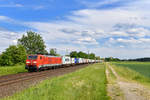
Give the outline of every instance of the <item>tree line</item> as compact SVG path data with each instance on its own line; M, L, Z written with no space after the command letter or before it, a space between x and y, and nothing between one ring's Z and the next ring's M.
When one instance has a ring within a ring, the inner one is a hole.
M111 61L122 61L118 58L108 57L104 59L104 60L108 62Z
M70 53L70 57L79 58L93 59L101 60L100 59L100 57L98 56L96 57L94 53L92 53L88 54L81 51L80 52L74 51L73 51Z
M5 51L0 54L0 66L10 66L20 63L25 63L25 61L27 57L28 54L40 54L56 56L61 56L58 54L57 53L55 49L50 49L49 53L46 49L46 46L44 41L42 37L38 34L34 32L30 31L28 31L26 35L23 35L19 40L18 38L17 45L10 45ZM81 51L79 52L74 51L72 52L71 52L69 56L79 58L83 58L96 59L100 59L100 57L96 57L94 53L87 54Z
M149 62L150 61L150 57L143 57L145 58L141 58L131 59L124 59L120 61L134 61L145 62Z
M150 62L150 57L139 58L131 59L122 59L110 57L107 57L106 59L105 57L105 61L109 62L110 61L132 61L145 62Z

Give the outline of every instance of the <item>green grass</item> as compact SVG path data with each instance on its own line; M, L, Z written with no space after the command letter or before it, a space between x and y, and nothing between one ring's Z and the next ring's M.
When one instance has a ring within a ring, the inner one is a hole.
M143 75L150 78L150 62L113 62L114 65L119 66L125 67L136 71L137 72L138 72Z
M0 76L12 74L22 73L23 72L27 72L27 70L25 70L25 65L18 65L14 66L0 66Z
M144 62L146 63L140 62L113 62L112 64L114 69L115 69L118 74L124 78L129 79L127 80L132 80L143 84L148 85L146 86L150 85L150 79L149 75L150 71L150 63Z
M106 91L106 83L105 68L104 64L96 64L92 65L87 66L89 67L84 68L72 73L57 77L54 78L50 80L46 80L39 84L33 87L29 88L25 90L20 93L18 93L11 97L6 98L3 100L108 100L107 94Z

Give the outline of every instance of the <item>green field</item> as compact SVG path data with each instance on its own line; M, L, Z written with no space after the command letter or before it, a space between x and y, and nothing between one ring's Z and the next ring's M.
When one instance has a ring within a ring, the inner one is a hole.
M7 100L108 100L106 89L106 83L105 68L104 64L93 64L95 65L90 65L87 67L79 70L75 72L58 77L56 77L50 80L46 80L39 84L33 87L29 88L25 90L20 93L18 93L11 97L7 98L4 99Z
M22 73L23 72L27 72L27 70L25 70L25 65L18 65L14 66L0 66L0 76L12 74Z
M126 67L136 71L137 72L138 72L143 75L150 78L150 62L113 62L114 65L119 66Z
M150 63L146 62L113 62L111 63L114 68L119 75L125 79L129 81L129 80L138 82L147 86L150 87Z

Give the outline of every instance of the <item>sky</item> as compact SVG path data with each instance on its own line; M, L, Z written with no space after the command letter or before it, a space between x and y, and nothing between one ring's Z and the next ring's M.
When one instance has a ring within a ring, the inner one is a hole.
M11 45L16 45L19 38L28 31L34 31L42 36L46 44L48 50L51 48L57 48L58 53L68 53L72 51L77 51L92 52L101 57L115 57L123 59L128 58L150 57L150 11L149 13L150 5L150 0L0 0L0 52L2 52Z

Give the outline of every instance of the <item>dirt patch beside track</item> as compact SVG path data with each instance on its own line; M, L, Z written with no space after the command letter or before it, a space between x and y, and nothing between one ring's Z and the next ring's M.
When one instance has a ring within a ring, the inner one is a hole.
M49 70L44 71L40 72L24 73L17 74L13 75L1 76L0 79L0 98L4 98L3 97L14 95L13 94L22 90L38 83L45 79L54 77L66 74L67 73L68 73L78 70L78 69L86 67L89 64L84 64L86 65L81 65L70 67L65 68L61 68Z

